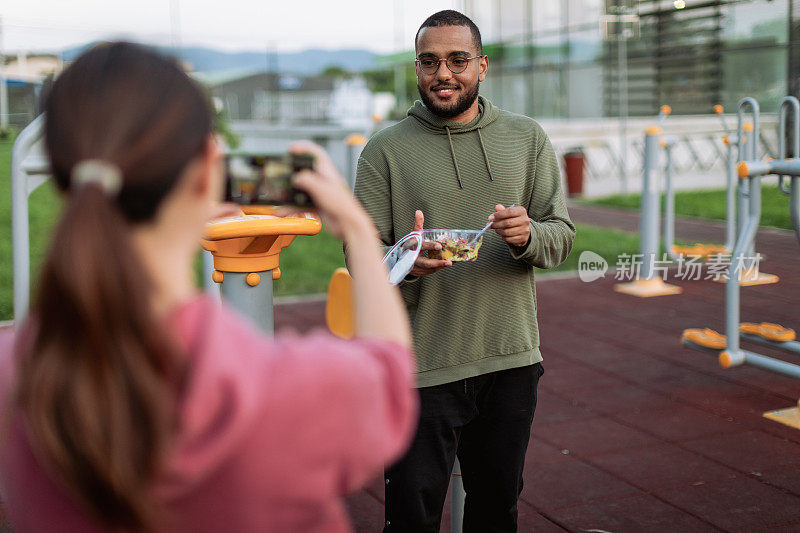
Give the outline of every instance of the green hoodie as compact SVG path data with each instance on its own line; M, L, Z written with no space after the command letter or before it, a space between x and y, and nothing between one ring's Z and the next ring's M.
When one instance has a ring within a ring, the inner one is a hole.
M476 262L458 263L427 276L403 283L401 288L413 328L418 371L417 385L423 388L501 370L529 365L542 360L539 347L533 267L552 268L563 262L571 251L575 229L568 215L561 189L558 163L546 134L535 120L498 109L480 96L478 116L468 124L447 122L434 115L418 100L404 120L375 134L364 148L358 162L355 193L373 219L384 244L389 246L413 230L415 209L423 210L426 229L481 229L497 204L526 206L532 223L530 245L519 248L507 244L492 230L486 232Z

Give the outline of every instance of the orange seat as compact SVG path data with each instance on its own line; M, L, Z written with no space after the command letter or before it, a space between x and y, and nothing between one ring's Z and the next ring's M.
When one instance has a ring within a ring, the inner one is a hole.
M739 328L741 332L760 336L768 340L779 342L793 341L796 337L794 329L784 327L777 324L763 322L765 323L741 323Z
M338 337L347 339L352 338L355 334L355 321L352 288L352 278L346 268L339 268L333 274L329 284L327 301L326 306L326 322L331 332Z
M696 243L693 245L685 246L673 245L672 249L672 253L676 255L682 255L690 257L696 256L705 259L709 259L711 256L721 254L723 255L729 253L727 249L722 245Z
M702 329L686 329L683 333L681 339L690 341L696 344L710 349L719 350L724 350L726 346L726 336L707 328Z

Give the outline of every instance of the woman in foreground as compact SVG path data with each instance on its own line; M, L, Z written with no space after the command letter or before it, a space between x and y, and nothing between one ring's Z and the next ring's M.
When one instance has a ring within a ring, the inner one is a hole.
M343 239L350 251L358 334L354 341L343 341L321 333L306 337L267 338L236 314L196 291L191 268L206 221L221 213L218 201L222 187L221 154L212 132L212 116L206 96L176 63L142 47L124 42L97 46L77 59L55 82L46 104L45 141L55 181L65 196L64 211L42 271L30 319L16 327L15 338L0 335L0 496L16 531L158 530L162 531L346 531L349 526L340 497L369 480L402 451L413 428L415 411L409 329L399 295L386 281L371 222L347 190L325 152L310 143L292 149L315 154L318 169L296 176L296 185L310 193L328 229Z

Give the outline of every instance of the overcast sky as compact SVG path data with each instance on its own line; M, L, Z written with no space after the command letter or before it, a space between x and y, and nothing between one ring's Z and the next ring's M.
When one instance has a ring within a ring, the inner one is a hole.
M459 8L461 0L134 0L1 0L0 7L2 22L2 45L5 51L32 50L55 50L99 39L126 38L153 44L172 44L173 34L178 33L182 46L200 45L228 50L259 50L269 48L286 51L314 48L365 48L381 53L393 52L399 48L397 30L401 26L403 48L411 48L417 27L427 16L441 9ZM395 15L402 11L402 26L395 23Z

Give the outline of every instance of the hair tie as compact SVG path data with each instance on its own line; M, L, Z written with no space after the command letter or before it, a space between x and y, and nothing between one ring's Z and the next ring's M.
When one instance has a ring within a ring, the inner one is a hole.
M117 195L122 186L122 172L116 165L100 160L90 159L81 161L74 166L71 173L71 180L74 187L79 187L91 184L97 185L108 195L113 197Z

